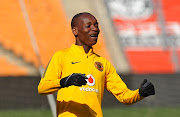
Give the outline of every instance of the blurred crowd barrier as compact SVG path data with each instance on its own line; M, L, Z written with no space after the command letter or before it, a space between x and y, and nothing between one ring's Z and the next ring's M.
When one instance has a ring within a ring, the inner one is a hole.
M123 80L131 90L135 90L139 88L141 83L145 78L152 82L154 84L156 93L154 96L151 96L146 98L141 101L129 106L125 105L121 103L111 94L105 90L104 97L102 102L102 106L105 107L150 107L148 108L157 107L179 107L180 105L180 99L179 101L180 94L179 89L180 91L179 81L180 83L179 74L167 75L169 74L159 75L133 75L135 74L127 75L123 75L119 74ZM40 95L38 93L37 88L40 78L41 77L2 77L4 78L0 78L0 109L27 109L31 108L36 109L49 108L49 105L46 96Z

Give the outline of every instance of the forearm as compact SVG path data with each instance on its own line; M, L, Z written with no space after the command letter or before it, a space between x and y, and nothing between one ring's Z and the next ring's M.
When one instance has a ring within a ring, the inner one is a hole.
M127 89L129 90L127 90L120 95L116 97L119 98L120 101L124 104L132 104L139 101L143 99L143 97L139 95L139 89L138 89L134 91Z
M40 95L51 94L59 90L60 88L60 79L56 79L58 80L43 80L39 83L38 88L38 92Z

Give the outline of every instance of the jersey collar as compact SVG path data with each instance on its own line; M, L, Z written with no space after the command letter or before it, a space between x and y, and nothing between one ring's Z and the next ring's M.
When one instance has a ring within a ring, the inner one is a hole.
M85 53L85 51L83 47L84 46L80 46L73 44L72 43L71 49L72 49L77 53L90 56L91 55L94 53L93 50L93 48L90 49L88 53Z

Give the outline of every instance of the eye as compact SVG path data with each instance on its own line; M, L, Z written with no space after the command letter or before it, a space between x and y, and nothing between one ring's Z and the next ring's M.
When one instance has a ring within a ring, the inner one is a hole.
M85 27L90 28L90 25L86 25Z
M98 24L95 24L95 27L98 28L99 28Z

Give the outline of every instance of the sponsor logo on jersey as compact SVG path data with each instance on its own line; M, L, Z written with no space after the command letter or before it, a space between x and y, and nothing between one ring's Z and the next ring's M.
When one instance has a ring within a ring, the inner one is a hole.
M95 92L98 93L98 89L91 87L92 86L96 85L95 84L95 78L90 74L85 77L89 78L87 80L86 78L87 84L89 87L79 87L80 89L80 91Z
M89 78L87 80L86 78L87 84L87 85L92 86L96 85L95 84L95 78L90 74L86 76Z
M80 91L83 91L94 92L98 93L98 89L88 87L86 88L84 87L80 87Z
M94 63L94 65L98 70L102 72L103 71L103 67L102 63L101 63L97 61L97 62Z

